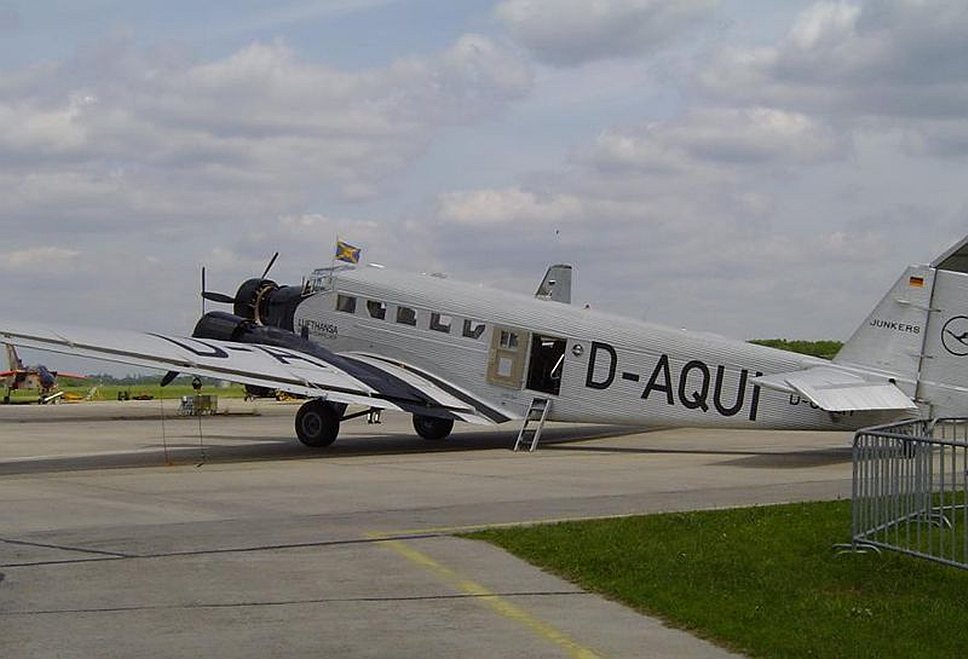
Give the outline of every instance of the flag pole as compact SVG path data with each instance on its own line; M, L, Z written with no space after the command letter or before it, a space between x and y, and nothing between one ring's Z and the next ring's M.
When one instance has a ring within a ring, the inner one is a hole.
M337 232L336 239L335 248L331 252L331 264L329 270L329 283L331 289L332 287L333 279L335 271L336 256L339 249L340 240Z

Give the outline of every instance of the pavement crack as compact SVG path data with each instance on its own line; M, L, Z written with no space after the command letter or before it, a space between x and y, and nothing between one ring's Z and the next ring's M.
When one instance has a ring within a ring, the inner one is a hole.
M125 553L94 549L65 545L60 545L52 543L46 543L6 538L0 538L0 542L17 545L53 549L112 557L115 558L131 558L135 555Z
M295 606L318 604L409 602L483 599L496 597L512 598L591 596L589 592L577 590L552 590L548 591L513 591L493 593L466 593L402 596L368 596L333 598L313 598L266 601L218 602L158 605L141 605L106 607L46 609L15 611L0 611L0 617L18 617L40 615L54 615L140 612L144 611L218 609Z
M375 544L395 540L412 540L437 538L448 534L435 532L430 532L356 539L312 541L297 543L268 544L250 546L134 554L130 553L112 552L0 538L0 541L15 544L67 550L96 554L98 558L51 559L25 562L0 564L4 568L27 567L37 567L112 560L154 559L241 553L248 553L337 546Z

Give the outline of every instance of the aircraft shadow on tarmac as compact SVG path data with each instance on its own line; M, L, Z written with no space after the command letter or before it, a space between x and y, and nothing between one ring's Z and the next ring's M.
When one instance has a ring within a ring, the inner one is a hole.
M237 436L208 432L200 440L186 441L184 436L166 446L159 441L144 445L137 450L86 456L47 457L0 463L0 475L107 469L235 463L252 461L337 459L344 457L381 456L511 449L518 431L510 429L506 431L459 432L442 441L426 441L412 434L382 433L378 430L368 435L350 435L323 449L309 449L290 437L247 437L240 440ZM562 428L544 428L539 451L590 440L618 437L644 432L640 429L612 426L582 426Z
M729 466L766 469L818 467L852 462L852 449L849 445L842 448L832 448L826 447L815 449L784 451L775 449L760 451L755 450L702 448L688 449L671 448L608 446L597 445L593 446L545 446L542 441L542 450L554 450L563 448L569 451L585 451L597 453L725 456L739 456L734 459L719 462L716 466Z
M516 437L516 430L498 431L494 430L459 432L440 442L423 440L409 433L381 432L377 427L372 434L356 434L343 437L330 447L315 450L305 447L289 437L248 437L240 439L236 436L209 432L199 440L187 440L183 435L175 442L146 444L138 450L105 454L39 458L0 463L0 475L123 468L224 464L258 461L338 459L348 457L383 456L510 449ZM647 447L597 443L590 445L582 443L593 440L614 439L655 430L614 426L591 425L544 428L538 452L568 451L606 454L734 456L716 465L764 469L816 467L851 462L851 447L785 451L701 448Z

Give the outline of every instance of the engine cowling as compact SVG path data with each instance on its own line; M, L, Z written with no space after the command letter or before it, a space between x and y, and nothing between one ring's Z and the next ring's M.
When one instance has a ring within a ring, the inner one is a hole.
M352 367L342 363L344 359L325 348L282 327L257 324L249 319L225 312L214 311L205 314L198 321L192 334L193 338L212 339L242 343L257 344L285 348L314 356L324 361L345 369Z
M236 294L233 306L233 311L236 316L252 320L258 323L263 323L267 315L266 311L271 297L280 288L273 280L253 278L245 281L241 284Z
M275 326L294 332L294 315L296 307L307 295L303 286L280 286L272 280L253 278L243 282L236 293L233 304L234 316L252 321L257 325Z

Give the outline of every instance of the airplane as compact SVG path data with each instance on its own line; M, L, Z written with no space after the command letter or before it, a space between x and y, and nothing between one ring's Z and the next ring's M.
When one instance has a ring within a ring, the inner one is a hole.
M929 264L909 266L831 362L706 333L669 328L570 304L571 269L548 272L536 297L501 291L435 276L403 274L381 266L340 266L316 270L302 285L282 286L264 277L245 280L233 296L203 290L203 299L232 304L233 312L213 311L202 315L191 337L73 328L0 325L0 340L13 344L168 371L161 383L166 384L182 371L307 396L295 417L295 434L306 447L324 447L336 440L341 422L385 408L411 413L416 434L431 441L447 438L456 421L484 424L521 423L517 447L530 421L537 421L532 450L545 420L653 427L849 430L911 417L964 415L968 405L968 235ZM348 405L363 405L363 412L348 413ZM562 293L552 294L559 278Z
M40 394L39 401L43 403L55 400L60 394L54 392L58 376L73 379L87 379L84 375L65 373L51 370L44 365L40 364L26 368L17 353L14 345L7 343L5 347L8 365L8 370L0 372L0 378L4 383L6 390L3 399L4 404L9 404L12 391L20 389L32 389L39 390Z

